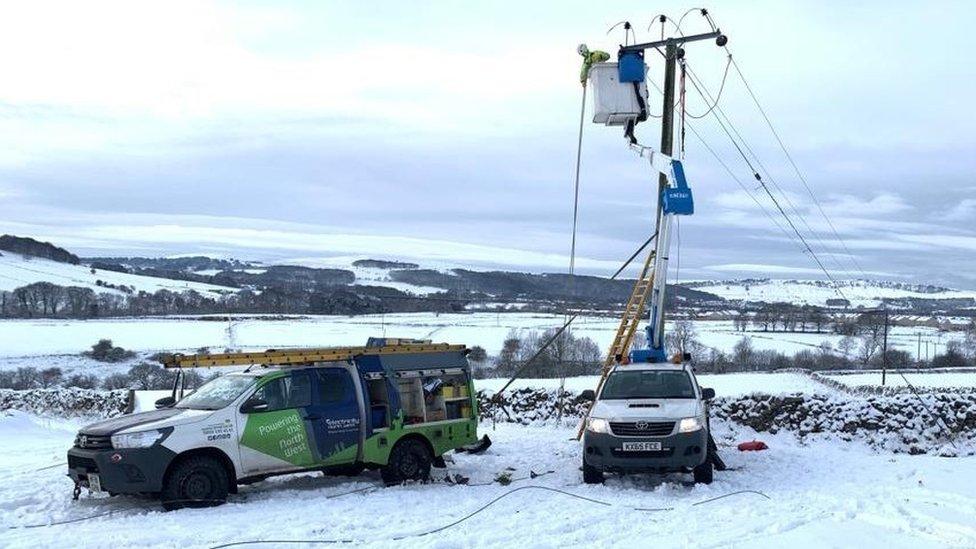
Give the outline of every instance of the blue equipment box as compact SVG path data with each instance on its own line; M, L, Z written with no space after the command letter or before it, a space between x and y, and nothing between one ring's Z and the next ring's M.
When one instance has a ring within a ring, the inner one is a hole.
M644 55L642 51L636 51L634 52L623 52L618 57L618 74L620 82L645 82L646 68L644 62Z

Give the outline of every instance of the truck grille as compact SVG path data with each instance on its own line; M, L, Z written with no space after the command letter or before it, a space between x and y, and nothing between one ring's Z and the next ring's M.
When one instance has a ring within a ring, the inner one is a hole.
M112 448L110 436L89 435L80 433L75 438L74 446L78 448L87 449L108 449Z
M637 437L657 437L670 435L674 428L675 422L663 422L637 421L635 422L610 422L610 427L614 435L620 436Z
M98 468L96 462L92 459L68 454L68 468L74 470L78 469L93 473L98 473Z

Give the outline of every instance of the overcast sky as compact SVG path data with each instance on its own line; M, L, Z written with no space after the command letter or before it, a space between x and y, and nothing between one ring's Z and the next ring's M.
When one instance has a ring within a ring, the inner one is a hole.
M433 264L565 272L570 242L574 162L580 97L578 43L614 52L623 34L606 30L619 20L632 20L640 39L660 37L660 27L646 31L657 10L678 18L691 4L670 2L247 2L35 2L6 3L0 14L0 231L53 241L83 255L165 255L199 253L269 261L323 263L351 256L411 259ZM973 106L976 65L971 58L974 3L808 2L719 3L710 7L736 58L843 242L839 242L792 170L732 69L720 105L784 193L781 199L828 268L840 278L863 276L976 288L976 115ZM824 278L814 262L764 213L689 130L684 164L696 198L696 214L680 223L680 279L751 277ZM609 274L651 232L656 176L626 147L619 130L589 123L585 126L577 266L592 274ZM688 121L769 213L776 213L713 118ZM727 59L713 43L688 45L688 63L714 93ZM660 127L653 119L637 128L643 142L658 144ZM685 33L708 31L702 17L691 13L683 24ZM689 89L687 111L700 115L706 105ZM661 82L662 62L650 54L651 78ZM652 90L652 111L660 113L660 96Z

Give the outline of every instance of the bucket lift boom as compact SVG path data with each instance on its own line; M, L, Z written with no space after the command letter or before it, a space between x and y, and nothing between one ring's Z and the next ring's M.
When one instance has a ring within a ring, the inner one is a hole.
M642 156L647 157L652 168L666 178L668 185L661 191L657 211L657 233L654 251L654 260L647 301L649 309L647 332L647 348L632 351L629 356L630 362L663 362L667 360L663 338L663 330L666 284L673 217L677 215L691 215L694 211L693 196L686 179L681 161L646 147L632 145Z
M618 63L590 63L591 55L585 58L584 68L594 86L594 122L625 127L625 136L634 150L648 159L654 171L660 174L656 224L656 243L636 284L604 366L604 377L614 362L663 362L667 360L664 345L664 314L668 260L673 215L693 215L694 208L691 190L688 186L681 161L672 157L675 62L684 57L684 43L713 39L718 46L724 46L728 40L717 28L708 33L675 37L657 41L621 46L618 52ZM647 119L647 99L645 49L662 49L665 61L664 109L662 115L662 140L659 152L639 144L634 134L635 125ZM629 352L636 325L645 307L649 307L647 334L647 348ZM586 46L579 46L580 53L591 54ZM609 55L598 52L606 60Z

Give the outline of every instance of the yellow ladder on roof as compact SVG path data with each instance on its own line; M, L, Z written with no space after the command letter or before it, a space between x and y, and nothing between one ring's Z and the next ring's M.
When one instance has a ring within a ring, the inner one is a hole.
M648 297L652 288L654 273L653 267L655 254L653 249L648 255L644 263L631 295L626 305L614 339L610 346L602 368L601 375L595 392L599 394L611 368L618 363L626 363L629 352L644 312ZM595 401L584 415L578 431L577 438L581 437L588 417Z
M376 346L283 349L249 353L196 354L192 355L173 354L164 356L161 360L165 368L185 368L235 366L262 364L267 365L297 365L318 362L332 362L349 360L361 355L391 355L416 353L461 352L466 351L466 345L437 344L407 344Z

